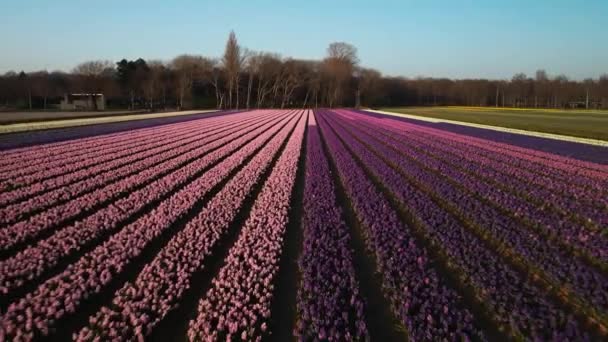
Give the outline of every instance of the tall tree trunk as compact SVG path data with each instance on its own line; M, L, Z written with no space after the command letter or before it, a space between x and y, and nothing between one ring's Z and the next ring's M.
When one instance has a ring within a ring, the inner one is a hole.
M216 109L220 109L219 95L217 85L215 85L215 89L216 105Z
M233 77L230 77L229 86L228 103L228 108L231 109L232 109L232 101L233 83Z
M246 107L249 111L250 107L250 101L252 88L253 82L253 75L251 72L249 75L248 87L247 94Z
M214 86L216 99L216 109L221 109L220 97L218 79L216 78L213 79L212 85Z
M283 88L283 92L281 101L281 105L280 108L282 109L284 108L287 101L287 95L289 91L289 85L286 83Z
M239 90L240 86L239 85L240 81L240 77L237 73L235 85L236 87L235 92L236 90L236 110L240 109L239 108Z
M273 95L272 102L272 108L275 108L279 91L279 80L277 79L276 78L275 83L273 86L272 95Z
M303 104L302 109L305 109L307 104L308 99L310 91L310 88L307 88L307 90Z
M184 89L182 88L180 88L179 101L178 106L178 110L181 110L183 107L184 91Z
M260 76L258 79L257 96L257 102L256 104L258 109L259 109L261 105L262 93L262 89L261 85L262 79Z

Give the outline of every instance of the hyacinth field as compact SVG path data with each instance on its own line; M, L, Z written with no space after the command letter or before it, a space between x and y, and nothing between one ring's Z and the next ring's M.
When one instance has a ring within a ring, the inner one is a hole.
M354 110L260 110L220 113L212 116L50 142L0 151L0 341L52 340L105 341L330 340L418 341L515 340L608 340L608 165L575 159L551 153Z

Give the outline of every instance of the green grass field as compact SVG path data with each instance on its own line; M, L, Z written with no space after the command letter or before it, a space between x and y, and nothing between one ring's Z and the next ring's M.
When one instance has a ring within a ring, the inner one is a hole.
M584 110L525 109L511 108L465 107L402 107L400 108L381 108L381 110L428 117L452 120L533 131L604 140L608 140L608 111Z

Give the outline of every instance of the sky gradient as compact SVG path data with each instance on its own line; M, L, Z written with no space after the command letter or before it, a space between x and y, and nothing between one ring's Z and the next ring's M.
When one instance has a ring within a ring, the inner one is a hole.
M1 0L0 5L0 73L12 70L70 70L80 62L95 59L119 60L123 58L168 59L183 53L221 56L228 33L233 28L241 45L254 50L264 50L298 58L321 59L331 41L345 41L357 46L362 65L373 67L388 75L445 77L456 78L509 78L519 71L532 75L538 68L545 68L550 75L563 74L575 79L596 78L603 73L608 73L608 23L608 0L498 0L475 1L471 0L331 1L312 0L302 1L234 0L212 1L102 0L90 2L67 0Z

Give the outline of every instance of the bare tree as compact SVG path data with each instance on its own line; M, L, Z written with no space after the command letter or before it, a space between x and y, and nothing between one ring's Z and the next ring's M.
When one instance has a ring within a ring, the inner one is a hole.
M32 81L32 88L34 93L38 96L43 98L43 110L47 111L48 98L52 90L50 81L50 77L49 73L45 70L45 71L36 72L29 75Z
M211 74L210 81L215 90L216 104L216 108L219 109L223 108L223 106L225 95L223 91L224 87L222 83L224 78L224 71L221 67L220 63L216 58L211 61Z
M513 90L514 101L513 105L516 107L526 107L527 103L527 76L523 73L519 73L514 75L512 79L511 83Z
M80 64L74 68L73 73L82 77L84 83L85 91L90 94L92 105L93 103L94 110L97 110L97 101L94 100L93 95L102 92L104 81L104 76L109 76L114 74L114 63L106 60L99 60L97 61L89 61Z
M344 88L349 80L352 76L355 67L358 63L357 51L354 46L344 42L336 42L330 44L327 50L327 56L324 61L325 71L328 76L328 93L327 95L330 107L341 104Z
M171 67L176 74L176 83L178 98L178 106L180 109L184 108L185 101L191 98L193 85L196 80L204 79L207 80L211 78L213 63L211 59L202 56L182 55L173 59L171 63Z
M590 100L591 93L594 87L594 83L593 79L588 78L583 81L584 86L585 98L585 109L589 109L590 107Z
M381 89L380 88L380 80L382 76L380 72L376 70L372 69L364 68L360 68L359 74L360 76L359 84L359 88L361 95L362 99L361 104L369 107L373 105L380 96Z
M283 63L283 71L280 85L279 85L282 90L281 103L280 108L285 108L285 106L289 104L293 93L295 89L299 86L303 76L304 67L301 62L293 59L289 59Z
M25 95L29 110L32 110L33 107L32 102L32 82L28 74L23 71L22 70L19 74L18 78L20 87L23 91L24 95Z
M359 66L356 47L340 42L329 44L325 58L320 61L308 61L290 58L267 52L254 53L238 44L235 34L231 31L223 56L217 59L188 55L178 56L165 66L158 62L147 62L142 59L134 61L122 60L115 71L113 63L106 61L92 61L79 64L72 73L22 72L10 72L0 76L0 100L2 108L48 108L50 101L57 101L60 94L73 91L93 94L103 92L113 105L123 105L130 102L132 108L139 104L149 108L172 103L182 108L198 103L211 106L214 96L217 109L262 107L353 106L454 105L574 108L608 108L608 76L580 81L570 80L564 76L551 77L543 70L537 70L534 79L519 73L509 80L456 79L420 77L415 79L382 76L379 72Z
M282 67L282 62L279 55L267 53L262 53L255 57L259 59L257 74L258 79L257 86L257 107L260 108L266 103L267 96L271 94L274 88L273 81L276 85L276 80L280 75Z
M250 50L246 49L243 55L246 61L245 66L245 70L248 74L247 92L246 103L246 108L249 109L251 108L251 93L252 93L254 77L256 77L258 73L261 59L258 57L261 55Z
M225 69L228 81L228 107L233 109L233 93L236 87L236 107L238 110L238 105L239 101L238 96L239 74L241 70L241 66L243 58L240 47L237 41L234 31L231 31L228 39L222 61L224 69Z
M147 105L148 109L154 110L156 99L161 96L162 90L163 77L166 70L165 64L161 61L158 60L148 61L148 73L146 77L143 82L143 90Z

